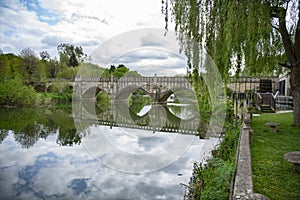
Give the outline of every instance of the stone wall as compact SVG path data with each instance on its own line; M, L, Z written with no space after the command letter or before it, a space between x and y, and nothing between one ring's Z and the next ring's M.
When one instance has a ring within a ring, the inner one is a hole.
M267 200L268 198L260 194L254 193L253 188L252 172L251 163L251 158L250 145L252 141L253 134L253 130L251 127L251 121L252 117L251 110L248 109L245 115L242 127L240 131L240 135L238 145L236 159L237 165L234 179L232 184L233 186L233 190L230 198L234 200L256 199Z

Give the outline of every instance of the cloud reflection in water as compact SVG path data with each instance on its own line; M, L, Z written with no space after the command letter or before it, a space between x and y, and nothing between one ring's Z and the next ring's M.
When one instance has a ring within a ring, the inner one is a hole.
M218 139L200 140L196 138L184 154L174 162L166 167L150 173L128 173L115 170L102 164L99 160L114 159L115 164L122 166L130 167L140 169L150 163L155 166L156 155L150 155L154 152L159 152L163 151L161 147L167 142L173 139L179 137L183 140L190 141L189 137L196 137L194 136L179 135L174 136L167 133L161 133L157 136L152 138L136 138L127 135L117 139L112 136L108 140L116 144L128 145L128 148L133 148L133 152L143 152L146 158L136 157L137 154L131 153L132 157L123 157L120 155L114 155L115 151L104 145L97 139L105 139L97 133L95 129L83 139L83 145L70 147L60 146L56 144L56 135L49 136L46 140L41 139L32 147L28 149L20 148L14 140L12 131L8 136L0 145L0 199L179 199L183 197L184 189L179 183L187 183L192 172L192 162L201 160L204 157L209 155L210 150L218 143ZM89 152L85 151L88 144ZM176 152L175 147L170 148ZM177 174L183 174L179 177ZM137 158L141 160L133 160Z

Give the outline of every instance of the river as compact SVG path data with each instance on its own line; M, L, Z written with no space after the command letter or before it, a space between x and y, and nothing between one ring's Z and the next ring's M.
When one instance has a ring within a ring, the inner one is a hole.
M157 109L147 106L143 108L135 115L126 112L121 118L115 111L96 113L93 119L83 118L89 114L74 115L74 106L55 108L0 108L0 199L127 199L183 199L185 191L183 184L187 184L192 174L193 162L202 161L210 155L210 151L219 143L219 138L202 139L198 136L191 134L191 130L185 131L179 129L188 126L184 124L173 127L166 127L159 124L164 123L174 124L172 120L169 122L168 112L162 111L162 105ZM186 118L181 121L193 121L193 118L187 118L191 113L181 109L181 114L173 119ZM131 115L131 122L121 121ZM177 108L170 111L173 116ZM124 109L117 106L116 110ZM187 116L182 112L188 112Z

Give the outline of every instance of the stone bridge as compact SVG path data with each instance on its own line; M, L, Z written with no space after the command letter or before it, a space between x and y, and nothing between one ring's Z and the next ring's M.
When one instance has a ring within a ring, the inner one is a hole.
M74 96L75 100L89 99L94 98L98 92L102 91L106 92L109 96L111 100L122 100L127 99L129 95L137 90L142 90L152 98L152 102L162 102L166 101L169 96L177 91L182 90L187 90L194 94L192 83L187 77L159 77L155 76L153 77L124 77L118 78L110 77L90 78L76 77L74 85Z

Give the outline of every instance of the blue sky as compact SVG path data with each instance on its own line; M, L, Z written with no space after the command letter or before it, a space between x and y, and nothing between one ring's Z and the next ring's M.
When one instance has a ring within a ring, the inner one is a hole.
M164 17L161 11L161 0L75 0L0 0L0 49L5 53L12 53L19 54L22 49L27 48L31 48L38 55L40 51L47 50L53 59L57 54L57 46L61 43L69 43L82 46L86 54L91 55L95 49L99 48L103 42L119 34L137 29L148 28L164 28ZM172 63L172 67L181 68L175 71L185 72L185 66L183 66L182 58L174 56L166 56L167 61L163 62L155 62L158 64ZM148 51L148 58L142 62L138 60L139 64L143 63L147 65L147 61L154 59L158 52L153 52L153 55ZM156 44L155 37L151 42L151 38L146 41L150 44ZM131 64L135 69L138 65L130 60ZM172 24L169 26L171 31L173 26ZM98 59L92 57L92 61ZM180 66L174 64L179 62ZM162 59L160 54L159 60Z
M39 21L48 23L50 25L54 25L58 23L59 21L59 15L53 10L52 10L42 7L38 0L20 0L20 3L29 11L35 12L38 17Z

